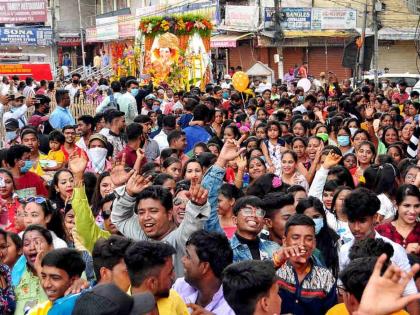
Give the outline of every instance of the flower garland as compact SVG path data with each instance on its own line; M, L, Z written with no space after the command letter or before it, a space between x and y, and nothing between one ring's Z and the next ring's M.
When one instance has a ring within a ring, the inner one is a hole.
M198 32L201 36L206 37L210 36L213 26L210 20L206 17L202 15L192 14L184 14L186 15L174 16L155 16L151 17L143 18L140 23L139 28L146 36L155 36L163 33L168 32L172 33L176 35L191 35Z

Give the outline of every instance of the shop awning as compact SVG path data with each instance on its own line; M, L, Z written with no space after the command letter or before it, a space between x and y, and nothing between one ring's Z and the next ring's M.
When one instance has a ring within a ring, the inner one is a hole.
M237 41L240 40L247 39L251 37L252 33L243 33L239 34L219 34L212 37L211 36L210 43L210 47L213 48L224 48L237 47Z

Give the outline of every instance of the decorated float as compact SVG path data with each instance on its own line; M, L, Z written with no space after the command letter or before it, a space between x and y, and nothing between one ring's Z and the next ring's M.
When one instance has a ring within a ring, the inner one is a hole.
M152 79L155 86L170 86L176 91L185 90L189 90L192 85L203 89L210 80L211 73L210 42L211 31L213 26L209 18L203 15L195 14L180 15L148 17L142 19L139 28L144 44L142 52L143 67L142 74Z
M120 42L115 42L110 45L112 65L114 72L114 79L118 80L120 77L133 76L137 77L138 73L138 61L140 54L140 48L134 48L134 41L118 41Z

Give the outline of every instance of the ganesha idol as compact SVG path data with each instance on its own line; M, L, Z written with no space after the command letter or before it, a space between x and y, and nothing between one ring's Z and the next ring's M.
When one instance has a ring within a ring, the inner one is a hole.
M155 38L151 50L152 51L151 58L151 62L153 69L155 73L155 79L157 79L161 82L165 82L170 73L172 64L177 61L179 56L179 40L177 36L171 33L165 33Z

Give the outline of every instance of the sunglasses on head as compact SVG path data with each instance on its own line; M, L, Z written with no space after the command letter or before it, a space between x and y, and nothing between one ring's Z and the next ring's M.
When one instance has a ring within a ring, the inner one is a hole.
M21 203L28 204L26 203L34 202L38 204L41 204L46 202L46 198L40 196L36 196L34 197L20 198L17 200Z

